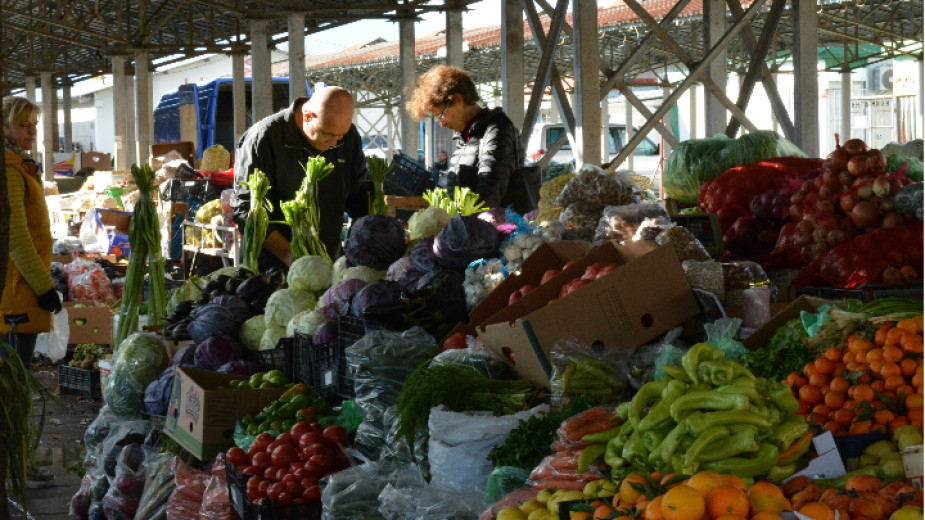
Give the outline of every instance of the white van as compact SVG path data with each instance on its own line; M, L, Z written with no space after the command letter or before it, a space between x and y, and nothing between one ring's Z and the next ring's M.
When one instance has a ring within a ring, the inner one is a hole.
M565 132L564 123L546 124L534 132L528 145L527 156L527 161L535 161ZM650 176L654 174L658 167L660 158L659 147L651 138L645 137L639 145L635 148L633 158L635 173ZM611 161L620 152L627 141L626 128L624 124L609 124L609 152ZM556 153L550 161L556 163L568 163L574 161L570 143L567 141ZM628 169L624 165L618 169Z

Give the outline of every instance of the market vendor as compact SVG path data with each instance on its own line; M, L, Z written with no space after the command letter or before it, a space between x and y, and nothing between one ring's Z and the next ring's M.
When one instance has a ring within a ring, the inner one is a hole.
M0 301L0 330L9 345L13 346L27 369L32 360L37 334L51 330L51 313L63 309L50 272L53 243L49 214L46 204L42 176L37 164L29 154L36 140L39 108L25 97L4 97L2 106L3 122L2 126L10 216L9 253L4 287ZM6 351L0 351L0 357L6 357Z
M302 183L309 157L321 156L334 166L333 173L321 180L318 186L319 193L320 237L332 259L338 257L341 251L341 235L345 211L353 220L367 214L372 187L359 133L353 124L354 102L348 91L338 87L326 87L315 92L311 98L299 98L289 107L260 121L247 130L239 142L235 156L235 188L232 205L235 223L243 230L250 205L250 190L243 184L255 168L266 173L270 187L267 197L274 207L269 216L271 222L259 261L259 269L292 264L289 226L276 223L284 220L280 203L294 198Z
M479 105L479 96L474 82L466 72L457 67L437 65L417 79L417 86L406 108L419 121L432 114L442 126L454 130L455 149L448 166L449 176L447 189L457 185L473 189L490 208L513 206L516 211L523 213L535 208L540 184L540 172L523 168L523 150L518 129L500 108L487 108Z

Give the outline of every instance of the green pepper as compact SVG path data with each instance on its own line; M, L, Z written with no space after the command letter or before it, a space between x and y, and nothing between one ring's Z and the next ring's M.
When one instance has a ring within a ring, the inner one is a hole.
M284 392L278 400L284 403L287 402L296 395L302 392L306 388L306 384L299 383L294 385Z
M742 377L737 377L728 383L716 389L722 393L740 393L747 396L752 404L757 406L764 407L765 403L765 399L758 390L756 380Z
M646 448L650 453L657 448L667 435L668 429L660 429L658 430L652 430L641 433L641 438Z
M629 412L631 405L631 401L626 401L619 404L614 411L612 418L612 420L620 420L624 421L628 420Z
M663 365L662 368L663 371L667 376L683 382L689 384L693 383L693 382L684 370L683 368L672 365Z
M788 447L782 450L780 456L779 465L791 465L796 463L803 455L807 453L812 442L813 434L809 431L808 431Z
M709 361L719 361L725 359L725 355L721 350L714 346L704 343L697 343L691 347L683 357L681 363L682 367L692 383L698 383L702 381L699 377L698 372L698 367L702 362Z
M591 464L605 453L607 445L603 444L593 444L584 448L581 453L578 460L578 473L582 473L586 471Z
M770 384L768 394L772 403L783 412L787 414L796 414L799 408L799 402L795 397L791 388L785 384L775 382Z
M790 464L788 465L776 465L769 470L765 478L772 483L779 484L796 472L797 468L797 464Z
M655 450L651 451L649 455L648 460L655 462L659 459L664 463L670 463L671 457L677 449L683 436L689 432L689 425L686 419L676 425L665 437Z
M294 396L288 401L287 405L295 405L295 409L297 410L308 407L313 405L313 402L310 396L303 393L299 393Z
M606 444L604 455L604 460L607 465L613 468L618 468L622 466L624 462L620 454L622 451L622 445L624 444L615 437Z
M775 406L767 406L765 412L767 417L773 424L777 425L781 423L785 419L785 415L780 409Z
M758 427L748 424L735 424L728 427L732 433L729 437L720 439L712 443L700 452L697 458L698 462L718 461L744 453L753 453L758 450L759 444L756 439L756 435L758 431Z
M706 462L702 464L702 469L716 471L723 474L732 474L742 477L754 477L766 474L772 468L777 464L779 457L779 451L777 447L772 444L764 443L759 446L754 458L740 457L731 457L718 461Z
M580 440L584 442L599 443L605 444L611 439L617 436L620 432L622 425L604 431L585 435Z
M638 431L635 431L629 438L626 443L623 444L623 448L620 457L634 465L643 466L648 455L648 453L643 443Z
M685 419L690 426L691 433L695 435L699 435L704 432L707 428L718 425L728 425L740 423L752 425L762 429L770 429L774 426L769 420L759 415L746 410L739 411L723 411L705 412L695 411Z
M833 488L841 490L844 490L847 482L850 478L859 475L868 475L879 476L879 466L868 466L870 467L861 468L844 474L838 477L827 479L811 479L812 483L825 488Z
M687 412L700 409L725 410L744 410L748 407L749 401L747 396L740 394L725 394L715 391L701 391L699 392L689 392L675 400L670 407L670 415L675 421L679 421Z
M728 439L731 433L725 426L717 425L708 428L696 438L684 455L684 459L681 474L692 475L697 472L698 465L697 458L701 453L710 443L724 439Z
M660 401L649 409L649 413L640 421L636 427L639 431L643 432L663 427L668 425L672 422L669 409L673 402L685 392L687 385L681 381L672 379L667 384L661 393L661 397Z
M661 396L663 391L667 386L670 380L662 379L661 380L651 381L641 387L631 401L628 419L635 429L642 419L644 410L647 406L652 406Z
M799 415L792 415L776 426L767 441L777 446L779 450L783 451L790 447L794 442L809 431L809 426L805 418Z

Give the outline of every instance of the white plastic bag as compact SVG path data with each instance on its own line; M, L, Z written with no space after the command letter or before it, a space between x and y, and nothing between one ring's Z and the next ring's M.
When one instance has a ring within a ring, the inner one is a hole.
M110 237L101 220L98 213L95 208L91 208L87 212L81 225L79 233L79 237L83 245L85 252L90 253L108 254L110 247Z
M49 358L52 363L56 363L64 358L67 352L67 346L69 335L69 329L68 316L66 311L63 310L51 316L51 323L52 327L49 332L38 334L35 347L35 352L43 355Z

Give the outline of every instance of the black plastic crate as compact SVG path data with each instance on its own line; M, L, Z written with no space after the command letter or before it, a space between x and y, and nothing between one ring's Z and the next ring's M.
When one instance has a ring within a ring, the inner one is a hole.
M852 289L847 289L823 286L809 286L799 289L798 293L832 300L849 299L856 299L866 303L878 299L890 297L897 297L921 300L925 293L921 282L909 284L865 284Z
M337 395L340 381L339 370L343 356L337 342L330 342L316 345L312 343L312 337L296 333L293 351L293 361L295 373L294 380L298 381L310 386L321 396L327 398Z
M240 473L234 465L225 460L225 467L230 501L235 510L242 520L320 520L322 513L322 506L320 501L302 504L293 504L285 506L265 500L259 505L252 502L246 497L246 484L251 476Z
M425 165L403 153L399 152L394 155L393 167L386 177L384 186L386 194L406 196L420 196L432 183L433 173L427 169Z
M294 359L293 355L294 347L294 338L283 338L279 340L276 348L271 350L264 350L256 352L257 361L267 370L282 370L290 380L294 380Z
M97 369L86 369L74 367L67 365L58 365L58 387L59 393L63 390L73 390L81 392L85 398L94 400L102 398L101 394L100 371Z

